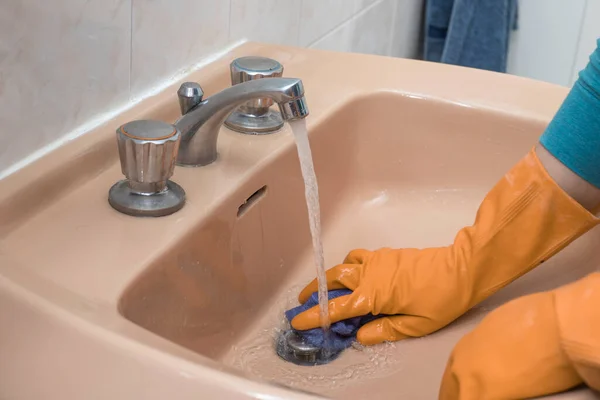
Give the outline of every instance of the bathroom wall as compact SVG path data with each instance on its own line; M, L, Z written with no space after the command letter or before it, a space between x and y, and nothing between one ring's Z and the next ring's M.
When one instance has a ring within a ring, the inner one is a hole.
M596 46L597 39L600 39L600 0L586 0L586 5L580 28L579 38L577 42L577 51L575 55L574 66L572 71L571 82L572 83L576 80L579 72L582 69L587 65L589 56L594 50Z
M595 40L600 37L600 0L520 0L519 5L519 30L514 32L511 39L508 68L508 72L517 75L543 80L565 86L571 86L577 78L578 72L586 66L589 56L595 47Z
M2 0L0 11L0 179L10 173L62 143L85 132L120 109L147 95L152 89L244 39L298 46L415 58L418 53L423 0L61 0L57 1Z

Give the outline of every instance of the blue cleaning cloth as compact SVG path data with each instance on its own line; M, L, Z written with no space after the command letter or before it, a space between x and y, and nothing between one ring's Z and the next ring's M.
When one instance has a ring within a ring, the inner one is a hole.
M307 342L316 347L323 348L327 345L327 349L335 352L343 350L349 347L355 340L358 329L365 324L380 317L369 314L364 316L356 317L341 321L332 324L330 330L328 343L326 344L323 330L319 328L303 331L297 331ZM318 305L318 293L314 292L306 303L291 309L284 313L289 322L297 315L317 305ZM345 288L338 290L332 290L327 293L330 300L353 293Z
M506 71L507 56L511 29L516 29L518 5L516 0L427 0L425 20L424 49L424 59L426 60L502 72Z
M591 184L600 188L600 39L598 39L596 50L592 53L585 69L580 72L579 77L565 100L540 139L540 143L554 156L572 171Z

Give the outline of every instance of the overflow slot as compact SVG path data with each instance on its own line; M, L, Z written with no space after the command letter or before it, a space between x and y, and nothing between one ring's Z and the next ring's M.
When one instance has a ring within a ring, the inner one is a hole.
M266 195L267 191L267 186L265 185L256 191L247 198L238 208L237 214L237 218L241 218L245 214Z

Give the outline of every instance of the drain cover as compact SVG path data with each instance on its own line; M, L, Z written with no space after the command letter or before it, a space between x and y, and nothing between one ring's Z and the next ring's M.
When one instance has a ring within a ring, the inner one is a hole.
M276 344L276 352L281 358L296 365L311 366L327 364L337 358L342 351L333 351L314 346L307 342L296 332L292 330L286 330L281 333L277 339Z

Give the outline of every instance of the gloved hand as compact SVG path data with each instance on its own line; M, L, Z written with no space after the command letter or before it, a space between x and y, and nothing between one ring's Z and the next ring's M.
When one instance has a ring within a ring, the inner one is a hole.
M597 309L600 302L600 273L594 273L576 282L550 292L538 293L513 300L490 313L473 331L462 338L455 347L449 360L442 381L439 399L444 400L522 399L560 392L584 382L595 389L600 389L600 320Z
M425 249L383 249L375 251L357 250L350 252L343 263L327 271L327 284L329 289L347 288L353 291L351 295L340 297L329 302L331 323L370 313L394 315L381 318L364 325L357 333L357 340L365 345L426 335L443 327L495 292L553 255L597 223L597 219L571 198L552 180L538 160L535 151L531 151L509 171L486 196L478 211L474 225L460 230L451 246ZM318 307L314 307L294 317L291 324L295 329L304 330L320 326ZM299 294L299 301L303 304L318 287L315 279Z

